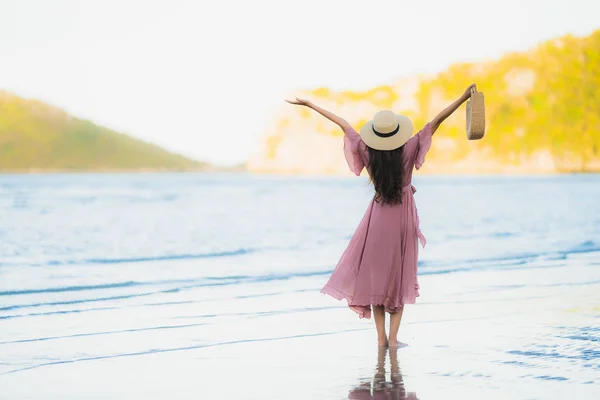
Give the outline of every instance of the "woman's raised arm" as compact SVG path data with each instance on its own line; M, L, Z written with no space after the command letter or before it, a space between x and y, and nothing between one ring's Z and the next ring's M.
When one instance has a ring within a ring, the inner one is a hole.
M336 124L344 131L344 155L350 169L355 175L360 175L365 166L365 157L361 156L361 145L365 146L359 135L346 120L326 110L315 105L307 100L297 98L293 101L285 100L291 104L309 107Z
M471 97L472 90L475 89L476 91L476 85L472 83L459 98L439 113L431 122L432 134L435 132L442 122L458 109L461 105Z
M304 106L312 109L331 121L338 125L341 129L345 131L350 128L350 124L344 119L316 105L309 101L304 99L296 98L296 100L286 100L289 104Z

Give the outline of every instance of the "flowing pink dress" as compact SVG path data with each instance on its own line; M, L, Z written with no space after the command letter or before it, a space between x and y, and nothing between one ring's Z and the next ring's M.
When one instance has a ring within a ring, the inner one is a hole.
M397 312L406 304L414 304L419 294L419 287L417 279L418 241L424 247L426 243L425 238L419 228L419 219L413 194L417 191L411 183L413 168L419 169L425 161L425 156L431 145L432 137L431 125L427 123L422 130L405 143L403 151L403 176L402 203L395 205L381 205L372 199L364 215L334 271L321 293L327 294L338 300L346 299L350 308L359 314L360 318L371 318L371 305L384 305L386 312ZM344 129L344 151L346 160L352 172L359 176L365 166L369 172L369 153L366 145L353 128Z

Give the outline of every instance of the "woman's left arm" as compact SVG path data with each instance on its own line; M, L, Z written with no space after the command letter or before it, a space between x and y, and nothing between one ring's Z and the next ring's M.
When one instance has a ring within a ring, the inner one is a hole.
M467 100L471 97L472 89L476 89L476 85L472 83L459 98L450 105L440 112L431 122L432 134L433 134L445 119L446 119L452 114Z

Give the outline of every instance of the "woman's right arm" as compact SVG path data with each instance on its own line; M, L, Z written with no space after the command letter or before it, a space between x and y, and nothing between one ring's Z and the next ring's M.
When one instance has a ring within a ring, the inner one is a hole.
M356 176L360 175L365 166L364 153L365 149L361 149L361 144L364 145L359 135L346 120L322 108L315 105L310 101L297 98L293 101L285 100L291 104L305 106L312 109L339 126L344 131L344 155L350 169Z
M320 107L305 99L295 98L297 99L292 101L286 100L289 104L305 106L312 109L336 124L345 132L350 128L350 124L344 119L336 115L331 112Z

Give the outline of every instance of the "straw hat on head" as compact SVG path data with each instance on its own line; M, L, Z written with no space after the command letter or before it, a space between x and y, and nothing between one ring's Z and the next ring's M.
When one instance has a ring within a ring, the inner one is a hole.
M403 115L396 114L392 111L388 110L384 110L376 113L373 119L365 124L360 130L360 135L364 143L369 147L378 150L394 150L402 146L409 140L413 133L413 125L410 119Z

